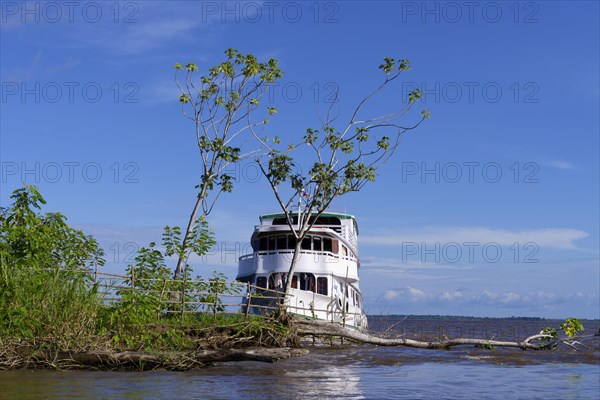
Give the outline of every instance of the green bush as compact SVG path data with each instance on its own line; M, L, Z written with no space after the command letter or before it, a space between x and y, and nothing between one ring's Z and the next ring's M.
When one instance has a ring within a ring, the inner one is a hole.
M126 279L113 285L112 289L118 300L109 305L103 298L98 285L92 278L92 272L99 266L104 265L103 252L95 239L66 224L66 217L59 213L41 213L41 208L45 201L35 186L27 185L14 191L11 197L13 201L9 208L0 210L0 341L26 343L38 349L81 350L100 347L118 349L188 349L197 347L195 340L201 337L212 345L229 345L230 337L235 337L238 345L247 342L237 336L246 334L253 337L263 330L263 326L251 318L247 320L241 315L227 316L218 314L226 309L221 295L239 294L242 287L228 285L224 275L215 271L210 279L191 278L192 270L187 264L178 279L173 278L164 258L190 251L204 255L214 243L214 236L205 220L199 220L189 246L177 248L180 231L178 227L167 227L163 236L164 254L152 243L139 251L133 264L128 266Z
M94 334L97 322L97 313L102 306L96 285L91 281L89 272L92 265L104 265L103 252L94 238L67 225L65 216L59 213L40 214L41 206L45 201L35 186L26 186L12 193L13 204L0 212L0 337L37 338L53 337L66 346L73 345L77 340L80 344L83 338Z

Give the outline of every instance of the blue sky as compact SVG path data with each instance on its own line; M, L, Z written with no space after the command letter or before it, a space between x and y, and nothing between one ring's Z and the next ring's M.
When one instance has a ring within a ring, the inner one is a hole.
M318 126L318 115L329 108L332 90L339 89L338 111L345 116L382 77L377 67L385 56L410 59L414 69L374 101L367 111L374 114L397 109L409 91L417 87L427 94L407 122L426 106L434 116L417 130L407 134L394 158L381 170L377 182L339 200L333 208L356 215L360 228L361 279L368 313L441 314L487 316L600 317L599 214L599 7L597 2L365 2L163 2L153 1L109 2L32 2L4 1L0 8L1 138L0 205L7 206L11 192L25 181L39 186L51 210L61 210L72 224L96 236L107 250L107 271L122 272L137 248L160 238L163 225L184 225L194 202L193 188L199 177L192 126L181 115L172 67L177 62L195 62L202 71L223 60L223 51L230 47L279 60L285 78L268 95L279 110L267 132L294 142L309 127ZM209 220L215 229L218 246L208 257L194 259L196 273L217 269L233 277L259 214L277 211L277 204L250 159L231 169L236 178L235 191L221 199Z

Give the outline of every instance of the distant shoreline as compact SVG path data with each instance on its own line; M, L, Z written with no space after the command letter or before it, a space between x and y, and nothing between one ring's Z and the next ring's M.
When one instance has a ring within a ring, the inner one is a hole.
M378 314L376 315L369 315L367 316L369 320L373 320L384 319L388 320L392 319L394 320L401 319L424 320L503 320L526 321L562 321L564 318L525 317L486 317L468 316L446 315L422 315L400 314L392 314L384 315ZM581 321L600 322L600 319L578 318Z

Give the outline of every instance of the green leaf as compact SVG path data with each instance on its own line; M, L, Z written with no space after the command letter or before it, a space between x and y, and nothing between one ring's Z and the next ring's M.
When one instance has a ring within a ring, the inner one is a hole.
M583 325L578 319L574 318L568 318L560 325L560 329L564 331L566 335L570 338L576 336L578 332L584 331L584 329Z
M421 98L422 98L422 93L420 89L415 89L411 93L410 92L408 97L409 103L412 103L416 101Z
M179 102L186 104L190 101L188 94L183 93L185 94L181 94L179 98Z
M384 58L384 63L379 66L379 69L382 69L385 74L388 75L395 70L395 63L394 59L387 57Z
M411 68L410 64L410 60L406 59L402 59L400 60L399 61L399 69L402 71L409 71Z
M545 327L541 329L540 334L547 335L551 337L548 337L540 339L541 341L548 342L553 338L558 338L558 334L555 328L549 327Z

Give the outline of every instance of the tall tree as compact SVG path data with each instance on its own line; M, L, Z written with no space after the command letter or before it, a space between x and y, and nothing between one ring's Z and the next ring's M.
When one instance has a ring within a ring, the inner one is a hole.
M259 62L253 54L245 54L233 49L229 49L224 52L227 57L225 61L209 69L207 74L196 79L197 66L191 62L184 66L178 62L175 66L175 81L180 93L179 99L184 116L193 122L196 142L200 158L199 181L196 198L186 227L181 238L181 229L177 227L170 228L166 234L173 245L169 253L177 255L178 259L174 274L178 278L182 273L192 252L205 251L203 247L206 224L205 218L212 210L221 193L233 191L233 179L226 171L227 166L257 153L261 147L247 150L242 148L251 132L255 134L263 129L269 120L269 116L277 112L274 107L261 106L260 101L273 83L283 75L276 60L272 58L265 62ZM184 77L179 76L184 71Z
M285 293L289 292L294 271L301 252L302 242L317 219L331 204L333 200L347 193L360 191L369 182L375 181L377 171L385 164L398 148L402 134L417 127L431 114L426 110L422 111L419 119L412 124L406 125L400 123L400 119L410 111L422 93L418 90L412 91L401 109L383 115L363 116L365 106L374 100L380 92L397 80L402 73L410 70L410 63L407 59L397 60L387 57L379 67L384 75L383 81L371 92L364 97L353 110L347 123L338 124L339 115L334 115L332 103L318 128L308 128L300 142L296 144L291 144L282 150L280 139L268 141L260 138L259 134L254 135L268 151L267 155L257 160L263 174L267 179L281 209L285 214L288 225L295 238L295 246L285 286ZM292 207L297 203L300 204L295 212ZM306 173L298 173L297 170L302 170L301 163ZM304 199L304 208L300 206Z

